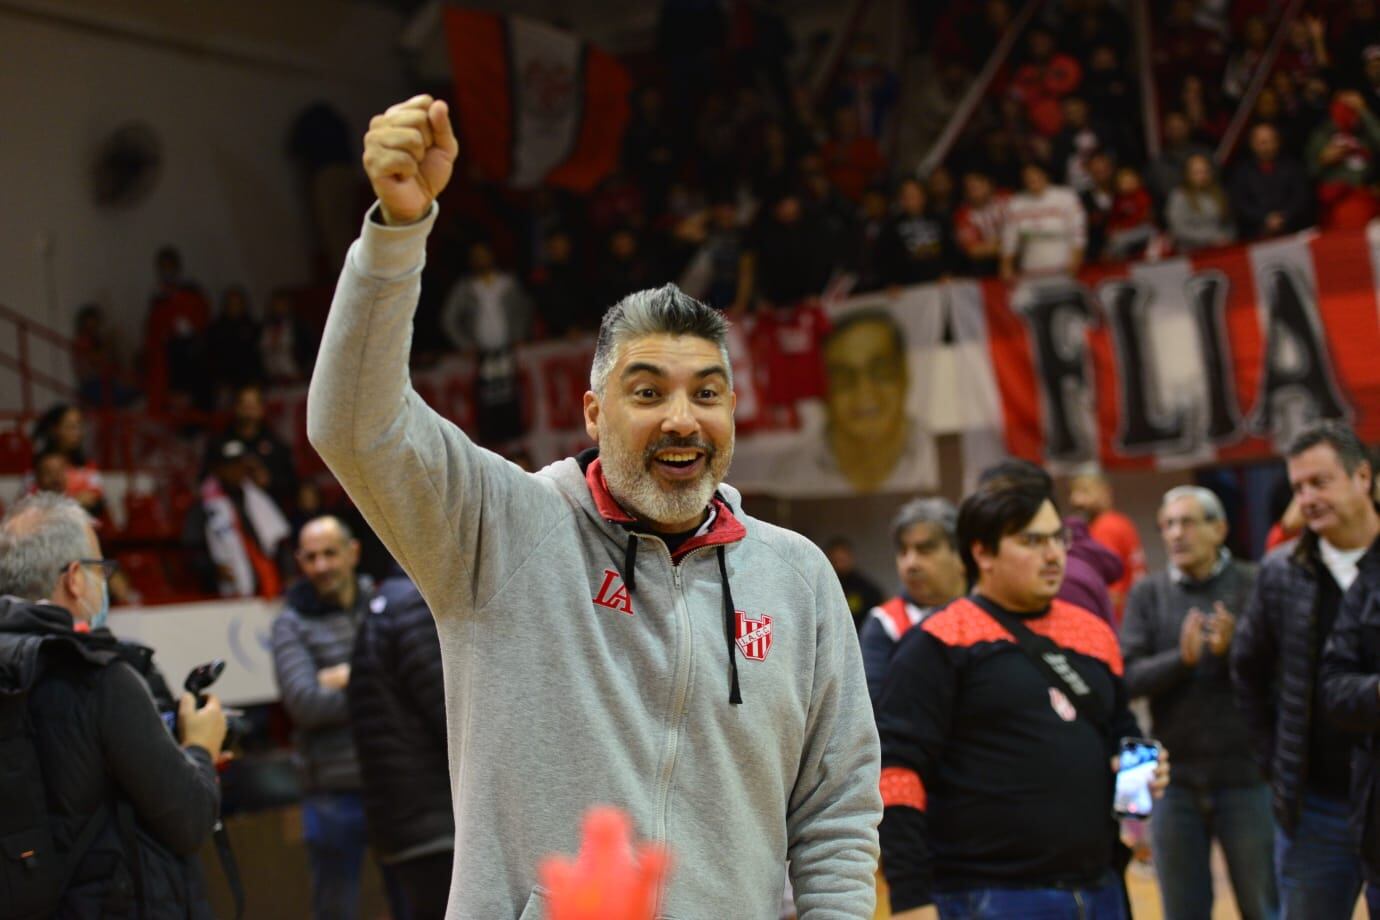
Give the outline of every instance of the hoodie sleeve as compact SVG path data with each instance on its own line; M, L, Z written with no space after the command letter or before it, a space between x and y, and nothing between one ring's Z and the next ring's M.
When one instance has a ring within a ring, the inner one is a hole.
M413 316L418 302L426 240L437 213L436 205L416 224L389 228L367 217L361 236L348 251L328 319L307 399L308 438L391 553L415 581L438 618L480 608L549 531L554 517L567 511L552 482L525 473L492 452L479 448L457 427L428 406L412 387L408 372ZM484 531L496 536L481 541Z
M879 784L880 753L854 625L840 585L821 557L815 579L817 645L814 677L800 767L787 810L788 859L799 920L868 920L873 916L878 848L877 828L881 815Z

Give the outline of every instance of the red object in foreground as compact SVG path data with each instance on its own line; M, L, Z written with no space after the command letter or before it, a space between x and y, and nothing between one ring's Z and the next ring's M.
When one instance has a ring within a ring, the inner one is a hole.
M653 920L669 862L665 849L654 845L639 845L635 855L631 835L631 822L622 811L611 807L596 807L586 813L579 856L573 861L561 856L547 857L539 867L539 879L548 892L548 916L553 920Z

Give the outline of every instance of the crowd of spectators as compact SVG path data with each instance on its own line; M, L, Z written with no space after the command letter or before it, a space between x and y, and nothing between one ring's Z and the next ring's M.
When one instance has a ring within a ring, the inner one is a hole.
M887 289L954 276L999 276L1077 270L1082 264L1165 257L1314 227L1359 228L1378 213L1374 156L1380 149L1380 24L1373 0L1317 4L1285 26L1282 44L1235 145L1223 140L1279 25L1280 4L1175 0L1152 19L1150 72L1158 101L1159 150L1153 157L1143 135L1141 72L1133 66L1133 29L1121 5L1105 0L1067 0L1049 4L1023 32L947 159L925 174L896 156L898 126L945 93L951 108L1012 22L1019 3L990 0L949 4L940 12L916 14L924 34L916 39L936 78L910 99L868 35L856 38L828 89L814 96L785 63L762 64L788 81L762 80L760 70L728 66L692 89L679 84L673 68L637 89L620 167L586 198L547 189L526 198L470 182L443 204L452 229L430 271L443 291L428 308L443 343L475 347L456 320L474 315L476 290L487 289L522 307L504 331L508 336L559 337L589 333L605 304L651 281L668 280L738 317L819 295ZM721 35L718 61L784 53L780 47L746 50L732 42L733 29L701 27L693 35ZM487 267L473 267L477 248Z
M1223 139L1280 25L1279 3L1174 0L1152 18L1150 70L1158 103L1159 149L1149 155L1132 29L1123 5L1107 0L1055 0L1025 27L946 159L924 174L899 137L912 116L938 131L1020 10L1013 0L964 0L938 8L915 6L909 47L934 76L910 92L866 31L855 35L820 92L810 89L822 63L821 42L795 51L779 14L749 5L746 23L710 5L666 3L656 63L640 66L619 166L587 196L547 187L524 193L459 174L443 200L414 340L419 361L460 353L476 358L476 433L484 444L516 443L513 346L529 340L589 336L606 306L633 290L670 281L752 327L793 328L789 318L819 296L894 289L956 276L1003 278L1076 271L1085 264L1163 257L1319 227L1356 229L1378 214L1375 159L1380 149L1380 26L1375 0L1317 3L1290 23L1234 150ZM329 280L315 294L275 290L258 311L245 285L210 294L188 277L177 248L160 249L143 335L130 360L99 305L85 305L75 317L73 358L80 408L136 405L201 417L191 433L215 439L188 490L198 493L222 465L235 480L238 442L260 487L265 477L252 438L214 438L245 387L303 384L311 374ZM52 450L46 435L35 442L33 481L69 483L67 491L101 512L99 492L71 485L90 465L79 449ZM317 483L286 483L281 469L267 495L290 521L315 504Z

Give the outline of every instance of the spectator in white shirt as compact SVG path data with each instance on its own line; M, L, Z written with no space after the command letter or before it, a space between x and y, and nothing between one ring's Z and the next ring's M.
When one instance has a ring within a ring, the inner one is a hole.
M441 315L442 328L454 346L463 351L476 350L482 354L505 351L529 336L533 311L530 299L514 276L497 269L492 249L484 241L471 245L469 254L470 274L457 281L448 294Z
M1051 185L1046 168L1036 163L1028 163L1021 169L1024 190L1011 198L1003 231L1002 252L1002 277L1010 281L1018 275L1074 274L1080 269L1086 244L1086 216L1077 195L1069 188Z

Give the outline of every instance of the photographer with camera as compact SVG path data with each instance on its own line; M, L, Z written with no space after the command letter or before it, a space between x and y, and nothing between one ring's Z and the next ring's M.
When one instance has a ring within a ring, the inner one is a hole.
M8 892L0 916L139 916L146 919L211 917L196 854L212 834L220 802L214 765L223 744L227 722L217 699L209 696L199 709L191 693L181 696L176 740L170 735L145 682L129 659L133 653L102 629L109 609L107 579L114 565L104 558L91 519L74 500L43 492L21 500L0 523L0 679L0 759L8 773L0 788L1 890ZM93 630L87 634L75 630L80 622Z

